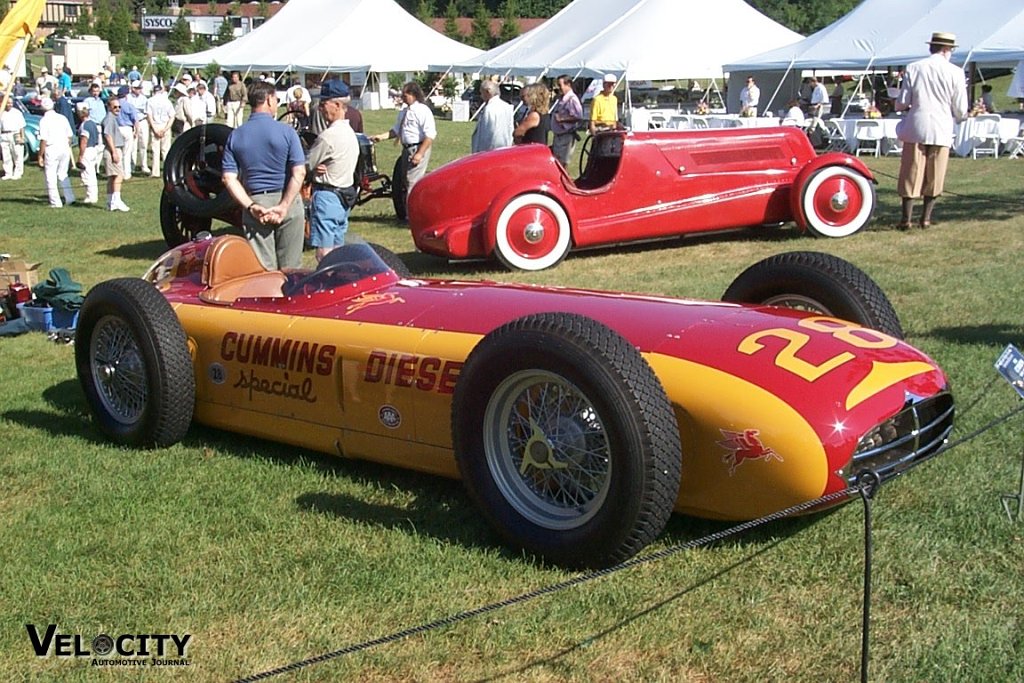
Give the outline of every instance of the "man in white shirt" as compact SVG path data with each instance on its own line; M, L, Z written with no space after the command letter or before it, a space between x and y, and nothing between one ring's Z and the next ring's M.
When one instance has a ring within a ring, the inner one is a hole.
M140 80L135 80L130 83L130 91L126 99L134 106L138 114L136 125L137 140L135 153L132 158L141 169L142 174L150 174L148 151L150 132L147 114L148 98L142 93L142 84Z
M752 76L748 76L745 87L740 91L741 116L756 117L759 103L760 91Z
M898 229L905 230L911 226L914 199L923 195L923 211L919 224L923 229L930 226L933 207L936 199L943 191L950 147L953 140L954 122L963 120L968 112L965 75L962 70L949 61L955 46L955 35L936 31L929 42L931 56L908 65L896 103L896 111L907 112L896 128L897 137L904 143L897 189L902 201L902 214Z
M75 133L66 117L54 111L54 101L48 97L43 97L40 104L44 114L39 123L39 135L40 145L38 162L44 171L44 177L50 206L54 208L62 208L61 195L69 206L75 199L68 174L71 160L71 143Z
M216 99L209 90L206 82L200 81L197 85L196 98L202 101L202 107L193 111L193 116L201 119L206 122L213 122L216 115ZM200 122L197 119L196 124Z
M402 87L401 96L405 106L399 113L396 123L387 133L371 136L372 141L377 142L390 138L398 138L403 148L401 157L406 171L407 193L411 191L416 182L424 176L430 159L432 144L437 134L433 115L429 107L423 102L424 97L420 86L414 82L408 82Z
M2 156L3 180L16 180L22 178L24 167L24 130L26 126L26 122L22 113L19 109L13 107L13 97L8 97L6 102L4 111L0 116L0 156Z
M172 126L175 115L175 106L171 103L168 95L158 83L154 88L153 95L147 103L147 121L151 136L152 160L150 167L150 177L159 177L172 143Z
M47 67L41 67L41 75L36 78L37 94L40 98L44 95L44 91L48 91L51 97L55 91L57 86L57 79L51 74L49 74Z
M500 98L500 90L498 84L490 80L484 80L480 86L480 93L484 103L477 115L477 125L472 135L471 142L471 151L474 153L511 146L513 142L513 113L512 106Z
M827 90L823 83L819 81L816 77L812 77L810 81L812 88L811 92L809 113L811 117L819 118L822 116L824 105L829 102L829 98Z

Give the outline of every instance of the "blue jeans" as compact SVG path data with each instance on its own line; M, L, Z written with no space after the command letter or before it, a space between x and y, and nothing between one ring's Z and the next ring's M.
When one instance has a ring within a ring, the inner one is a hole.
M342 246L345 242L345 237L348 227L349 209L345 209L336 193L326 190L313 190L310 208L310 246L326 248Z

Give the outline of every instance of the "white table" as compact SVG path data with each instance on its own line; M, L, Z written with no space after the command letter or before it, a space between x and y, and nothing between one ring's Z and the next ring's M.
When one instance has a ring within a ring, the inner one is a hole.
M847 150L854 153L857 148L858 144L856 137L856 126L859 121L868 120L878 121L882 125L883 139L883 152L886 145L894 145L896 138L896 127L900 120L899 118L891 118L869 119L858 118L854 119L831 119L840 126L846 141Z
M974 119L968 118L963 123L957 124L954 128L954 138L952 142L952 152L960 157L969 156L978 140L973 139ZM864 118L855 119L833 119L841 128L846 139L847 149L852 153L857 149L856 130L856 123ZM1020 119L1012 117L1003 117L999 123L1000 140L1004 143L1017 135L1021 125ZM886 144L893 145L896 140L896 127L901 119L897 117L887 117L879 119L872 119L881 123L883 132L883 152Z
M710 128L726 128L735 127L754 128L779 126L781 122L780 118L772 117L744 117L734 114L725 114L723 115L710 115L706 116Z
M979 140L974 138L975 126L975 118L969 118L955 126L954 138L952 148L953 153L962 157L971 156L973 150ZM1020 119L1011 117L1002 117L998 123L1000 143L1004 144L1010 139L1017 136L1021 123Z

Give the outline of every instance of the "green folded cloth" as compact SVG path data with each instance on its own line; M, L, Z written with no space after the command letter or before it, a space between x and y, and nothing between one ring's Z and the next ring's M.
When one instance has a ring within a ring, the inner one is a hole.
M84 300L82 293L83 286L72 279L70 273L63 267L50 270L48 279L36 285L32 290L35 298L44 302L53 307L68 311L79 310Z

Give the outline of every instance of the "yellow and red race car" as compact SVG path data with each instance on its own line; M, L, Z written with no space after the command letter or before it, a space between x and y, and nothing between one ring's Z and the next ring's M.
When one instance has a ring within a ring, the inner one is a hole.
M882 292L864 273L839 258L811 252L781 253L741 273L720 302L482 282L428 280L411 277L393 253L359 242L334 250L315 271L266 271L240 236L190 241L164 254L141 279L108 280L91 289L80 314L76 352L77 372L97 424L110 439L135 446L166 446L183 438L192 421L324 452L461 478L483 514L509 544L566 566L604 567L630 557L658 536L672 511L720 519L751 519L846 488L863 470L875 470L884 481L936 453L952 429L954 405L945 375L926 355L902 342L898 318Z

